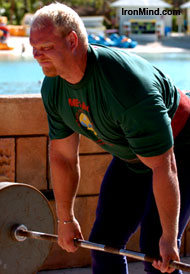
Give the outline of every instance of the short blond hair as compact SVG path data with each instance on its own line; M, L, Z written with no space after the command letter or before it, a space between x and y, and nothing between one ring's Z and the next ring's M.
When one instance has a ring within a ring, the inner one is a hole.
M63 36L67 34L72 31L75 31L79 39L80 40L86 44L88 43L87 40L87 33L84 24L82 20L76 12L72 9L64 4L63 4L56 2L49 5L45 6L40 9L34 14L31 26L32 29L36 29L40 30L46 27L48 22L51 22L56 29L60 32L61 32Z

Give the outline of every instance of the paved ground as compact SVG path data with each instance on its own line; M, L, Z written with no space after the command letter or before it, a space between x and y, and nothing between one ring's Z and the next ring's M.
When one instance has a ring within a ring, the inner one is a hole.
M182 34L177 34L173 33L172 36L168 37L164 37L157 41L153 42L147 42L139 41L139 44L131 51L140 52L140 51L147 52L176 52L189 51L190 49L190 36L189 36Z
M60 270L44 271L38 272L38 274L92 274L92 272L90 268L74 268L72 269L64 269ZM141 262L133 262L129 263L129 274L141 274L145 273L143 269L143 263ZM185 263L190 264L190 257L186 257L188 258L181 258L181 261ZM187 274L190 272L183 272L183 274Z

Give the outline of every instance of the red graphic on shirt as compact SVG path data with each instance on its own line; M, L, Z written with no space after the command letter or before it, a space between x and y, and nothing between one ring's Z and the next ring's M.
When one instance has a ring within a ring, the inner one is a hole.
M109 143L106 142L99 138L98 135L94 129L93 126L92 121L91 123L90 118L82 111L84 110L88 112L89 112L89 106L85 106L87 105L83 102L82 103L77 99L79 98L69 98L68 100L69 106L74 107L80 108L79 109L76 113L76 121L79 127L81 127L81 125L87 129L88 130L94 133L94 134L97 138L97 140L94 140L97 144L101 146L105 145L114 146L113 144Z
M70 106L73 107L79 107L84 110L89 112L89 106L85 106L87 105L83 102L82 103L76 98L69 98L68 101Z

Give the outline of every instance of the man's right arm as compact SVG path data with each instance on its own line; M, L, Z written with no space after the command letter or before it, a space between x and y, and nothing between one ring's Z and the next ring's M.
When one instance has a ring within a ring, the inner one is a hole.
M73 252L77 249L74 245L73 238L82 238L80 227L74 215L74 203L78 187L79 180L80 176L79 157L79 135L75 133L68 137L61 139L52 140L50 144L50 159L51 175L53 187L56 203L56 208L58 220L58 235L59 237L58 242L61 247L69 252ZM69 222L65 224L64 222Z

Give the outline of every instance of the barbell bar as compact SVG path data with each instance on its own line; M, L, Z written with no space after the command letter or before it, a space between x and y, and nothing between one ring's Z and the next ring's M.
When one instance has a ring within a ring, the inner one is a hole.
M121 249L115 248L101 244L95 243L89 241L78 239L74 239L74 242L76 246L89 249L92 250L96 250L110 253L124 256L139 260L153 263L155 259L142 253L137 252L125 249ZM11 230L11 234L13 238L17 241L24 241L28 238L30 238L40 240L45 240L53 242L58 243L58 235L50 234L41 232L33 231L28 230L26 226L24 225L14 225L12 229ZM169 265L170 267L188 272L190 272L190 265L181 262L175 261L171 261Z
M49 202L43 194L38 190L36 188L26 184L17 183L1 182L0 185L0 251L0 274L30 274L38 272L46 259L51 249L53 242L58 243L58 237L55 233L55 218ZM76 246L89 249L112 253L113 254L121 255L143 261L147 261L152 263L154 259L144 254L124 249L119 249L79 239L74 240ZM181 262L173 261L170 264L171 268L180 269L187 272L190 272L190 265ZM40 231L47 231L45 233Z

